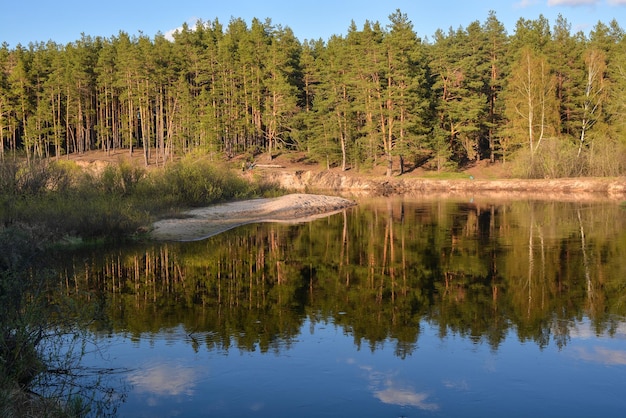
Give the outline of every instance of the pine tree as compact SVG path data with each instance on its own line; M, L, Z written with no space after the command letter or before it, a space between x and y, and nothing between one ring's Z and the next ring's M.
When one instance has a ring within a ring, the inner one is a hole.
M101 45L101 39L83 35L80 40L67 45L65 49L67 70L65 74L66 100L66 126L69 143L67 152L74 152L83 153L91 149L96 142L94 136L96 122L95 117L95 93L96 78L94 70L97 65L97 59Z
M386 121L384 111L384 97L382 93L385 83L384 73L387 60L385 55L384 40L385 35L378 22L373 23L366 21L362 30L358 31L353 23L348 34L349 49L347 58L351 64L349 71L351 82L352 109L355 126L354 150L353 155L360 161L366 162L370 165L377 165L378 158L381 150L387 160L386 149L384 145Z
M505 61L508 45L508 38L504 26L496 17L495 12L491 11L486 21L483 25L486 41L485 51L489 65L489 77L486 86L486 93L489 106L488 115L485 124L487 131L488 148L489 158L492 163L495 161L495 156L497 148L497 132L498 128L501 124L503 117L504 107L500 99L500 95L504 85L504 81L506 74Z
M300 61L302 73L302 85L300 101L299 105L300 111L294 121L294 126L292 130L291 135L299 150L303 150L310 151L310 147L314 140L315 136L321 134L317 128L317 120L314 108L314 103L317 97L321 80L321 75L317 64L324 47L323 41L320 39L316 41L305 41L302 46Z
M321 129L313 142L309 145L314 156L324 161L327 168L337 163L341 165L342 169L346 169L346 143L348 134L351 100L348 94L348 61L345 38L333 36L329 39L323 54L318 59L318 65L321 83L315 98L314 106L317 122Z
M418 148L417 140L418 134L423 126L423 118L425 110L424 87L426 82L425 70L421 65L424 61L419 40L407 15L398 10L390 16L389 31L384 40L387 56L387 97L386 108L388 116L387 133L387 140L382 142L390 149L386 150L389 164L387 174L391 175L391 161L390 156L394 154L399 156L400 164L400 175L405 172L405 156L415 154Z
M206 39L211 37L205 33L206 25L199 20L193 29L184 23L182 29L174 35L173 57L181 67L173 77L173 84L168 95L168 113L170 117L168 131L169 141L168 145L170 154L177 153L185 154L194 150L199 136L196 130L207 132L206 128L202 129L202 120L208 113L214 122L218 116L212 114L217 97L206 100L202 92L207 89L214 91L218 88L215 79L218 71L212 67L217 58L212 59L211 53L217 53L210 48L211 42ZM221 26L217 29L221 34ZM204 50L208 48L210 52Z
M47 124L46 117L49 116L49 105L44 98L44 84L47 80L49 68L46 51L43 43L34 44L30 43L28 52L29 58L29 64L27 76L31 82L31 99L33 103L33 111L25 120L23 139L27 154L39 158L43 158L43 151L45 147L45 138L47 133L45 128Z
M33 101L31 100L32 90L31 80L28 74L28 67L29 65L27 52L19 45L12 55L9 67L9 73L8 77L10 101L13 109L12 113L15 120L13 148L17 150L18 144L17 138L21 139L21 144L26 152L27 159L30 160L31 156L30 152L31 148L30 144L31 140L26 137L26 128L28 119L34 111L33 106Z
M299 55L300 45L290 28L284 28L279 25L272 31L272 41L269 47L266 68L267 74L263 118L267 143L267 151L268 159L271 160L276 149L290 141L289 135L291 119L297 112L298 96Z
M8 68L10 52L9 51L8 45L5 41L0 47L0 162L4 161L5 155L5 148L10 139L10 125L9 120L11 107L9 101L9 97Z
M436 134L437 156L441 158L450 155L457 164L466 159L472 161L479 157L479 140L482 130L482 122L489 111L487 99L484 94L484 87L487 82L488 72L488 58L484 51L485 42L481 39L482 30L476 21L467 31L460 29L456 31L450 30L447 35L440 31L435 34L436 42L432 52L431 68L436 79L434 86L438 95L436 107L439 124Z
M584 88L581 86L582 66L581 58L585 42L580 33L572 37L571 26L567 20L559 15L553 29L552 40L547 48L547 57L554 71L555 79L555 94L558 101L560 117L560 133L574 137L578 135L579 129L578 106L577 102Z

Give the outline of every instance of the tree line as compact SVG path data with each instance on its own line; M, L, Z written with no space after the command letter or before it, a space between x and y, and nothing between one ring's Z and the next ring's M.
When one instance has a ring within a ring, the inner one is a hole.
M383 164L389 176L422 165L439 170L461 166L481 160L516 162L522 176L541 177L623 174L626 166L626 35L616 20L597 23L589 33L572 32L570 23L560 15L553 25L543 16L533 20L519 19L511 35L492 11L483 23L476 21L458 29L438 30L431 39L420 39L407 15L397 10L386 25L368 21L359 29L353 21L344 35L333 35L327 40L298 40L290 28L254 18L250 24L236 17L225 26L217 20L184 26L169 40L160 33L153 38L121 32L109 38L83 36L78 40L63 46L51 41L10 48L5 42L0 49L0 158L48 159L92 150L142 152L146 162L161 164L176 156L195 153L224 157L271 158L281 151L297 150L327 167L361 169Z

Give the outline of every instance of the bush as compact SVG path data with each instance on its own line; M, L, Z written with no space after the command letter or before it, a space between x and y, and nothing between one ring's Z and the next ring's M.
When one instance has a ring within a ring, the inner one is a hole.
M513 173L516 177L527 178L554 178L578 176L586 171L585 167L581 166L581 161L577 157L577 147L569 142L560 140L556 138L549 138L544 140L533 156L527 148L519 150L515 155L513 163Z
M124 237L133 234L163 212L224 201L258 196L276 192L277 188L263 183L246 181L224 166L216 166L203 159L186 158L160 169L149 171L126 162L106 167L100 174L82 171L77 165L67 162L23 164L9 163L0 165L0 226L29 225L30 229L37 232L39 241L55 241L70 235L88 239Z
M38 285L27 277L28 268L37 251L26 231L13 227L1 229L0 234L0 289L0 375L5 379L1 382L3 391L12 385L19 387L27 387L38 374L44 370L44 366L40 359L37 348L43 336L43 318L37 301Z
M584 151L581 155L585 160L589 171L589 175L604 177L615 177L623 175L626 170L626 145L621 142L609 137L598 137L594 139L591 148Z
M616 177L624 174L626 170L626 145L616 140L606 137L595 137L589 148L583 147L579 154L579 144L555 138L550 138L543 141L540 147L532 157L527 149L520 150L516 153L513 163L513 174L518 177L527 178L557 178L587 176L600 177Z
M262 189L237 176L227 168L214 166L205 160L188 158L167 166L164 170L150 173L149 180L141 193L146 201L160 201L161 207L183 207L200 206L228 200L238 199L257 195Z
M118 164L106 166L99 178L99 185L102 192L112 195L131 195L135 190L138 185L145 177L145 169L135 166L127 162L123 161Z

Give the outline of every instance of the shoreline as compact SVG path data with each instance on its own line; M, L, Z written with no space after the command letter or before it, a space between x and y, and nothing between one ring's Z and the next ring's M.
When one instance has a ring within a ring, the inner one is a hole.
M356 197L372 197L409 196L427 199L450 198L487 199L497 201L522 200L548 200L573 202L610 201L626 201L626 181L622 179L611 179L497 180L472 180L468 179L436 180L417 178L380 178L340 175L332 172L318 173L311 177L298 173L282 172L267 176L267 180L276 182L282 187L296 192L275 198L262 198L224 203L185 211L182 218L165 219L154 222L149 234L152 239L159 241L193 241L202 240L242 225L265 222L301 223L329 216L356 205L355 201L344 197L330 196L323 193L331 193ZM304 190L314 190L320 194L305 193ZM294 174L301 179L296 183L293 178Z
M260 169L260 174L266 181L275 183L288 190L299 192L310 190L360 196L437 194L441 195L464 196L477 194L501 197L565 200L590 200L597 199L626 200L626 178L568 178L546 179L474 179L469 176L465 179L432 179L420 177L402 176L387 177L362 175L329 170L320 172L312 171L274 171Z

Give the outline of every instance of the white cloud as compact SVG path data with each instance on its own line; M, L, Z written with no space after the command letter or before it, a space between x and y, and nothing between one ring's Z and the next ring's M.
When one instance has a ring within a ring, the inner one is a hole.
M608 4L613 6L626 5L626 0L608 0Z
M178 27L173 29L169 30L164 33L164 38L170 41L174 41L174 34L178 32L182 32L183 27L182 25ZM189 19L186 22L189 27L189 28L194 29L199 19L194 17Z
M439 409L438 404L426 402L429 395L422 393L418 393L408 389L389 387L386 389L374 392L374 396L384 403L399 406L412 406L420 409L433 411Z
M516 8L521 9L530 7L538 3L538 0L520 0L520 1L514 4L513 7Z
M454 389L464 391L469 391L470 388L468 383L464 379L459 381L445 380L443 382L444 386L449 389Z
M548 6L571 6L592 5L599 4L601 0L548 0Z
M164 38L168 40L169 41L174 41L174 34L181 31L182 30L182 26L177 28L169 30L164 33Z
M598 332L589 321L584 321L568 326L569 335L573 338L581 339L585 340L590 339L594 339L598 337L619 339L626 340L626 323L619 324L609 333L608 329L600 332ZM558 328L554 328L553 332L558 332Z

